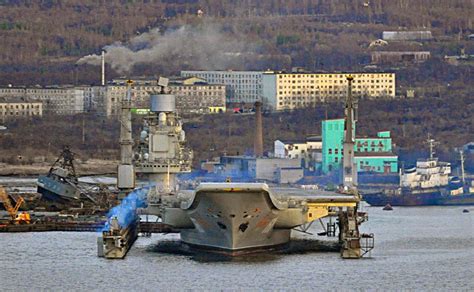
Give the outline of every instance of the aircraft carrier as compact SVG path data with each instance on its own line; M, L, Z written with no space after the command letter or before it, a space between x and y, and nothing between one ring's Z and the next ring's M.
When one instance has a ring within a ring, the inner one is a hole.
M373 248L373 235L364 235L359 232L359 225L366 219L366 215L358 211L360 197L357 191L353 152L348 150L354 148L353 128L354 124L354 105L350 88L352 79L348 79L349 89L345 112L347 124L345 133L344 152L344 185L340 193L311 193L304 189L270 188L266 183L202 183L194 190L180 190L177 183L176 174L184 172L189 172L193 153L185 146L185 136L180 119L175 110L175 97L166 90L166 80L160 80L162 91L151 95L151 114L144 119L144 126L140 136L140 143L132 159L126 155L131 152L131 125L129 101L128 97L122 107L122 126L121 137L122 163L119 167L118 186L125 191L134 189L134 177L136 173L148 178L151 188L140 192L146 206L140 209L141 214L156 215L165 224L179 231L183 242L192 246L223 252L234 255L251 250L271 248L288 243L291 238L291 231L298 228L304 233L311 223L324 217L333 216L338 217L339 237L342 258L359 258ZM134 233L125 230L135 230L133 226L136 218L132 218L131 223L117 226L117 221L111 216L110 221L112 228L103 233L103 237L99 241L99 254L107 255L111 258L123 258L135 239ZM372 240L370 244L361 244L363 238ZM121 242L124 248L117 252L117 242ZM261 141L255 147L260 153L263 144ZM334 232L327 231L328 235L335 236ZM262 119L257 117L257 123L261 123ZM256 129L262 129L261 125L257 125ZM135 217L139 210L134 210Z

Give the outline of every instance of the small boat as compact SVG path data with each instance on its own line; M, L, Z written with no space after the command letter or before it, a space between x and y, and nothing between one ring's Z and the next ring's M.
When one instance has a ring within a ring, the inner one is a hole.
M392 211L393 209L393 208L390 204L386 204L383 209L385 211Z

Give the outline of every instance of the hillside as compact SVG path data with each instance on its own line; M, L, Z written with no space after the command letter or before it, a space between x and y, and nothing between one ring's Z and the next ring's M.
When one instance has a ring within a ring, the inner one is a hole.
M430 133L439 143L438 153L442 158L457 163L458 156L453 153L454 148L459 147L470 141L474 141L474 120L472 116L474 109L474 99L460 96L451 98L451 102L446 103L442 97L385 101L360 100L357 128L357 136L374 136L379 131L390 130L397 150L403 160L412 161L417 157L427 155L427 148L424 142ZM9 130L0 134L1 156L0 162L13 163L18 155L23 156L23 163L33 162L36 156L44 156L53 159L64 145L71 145L73 150L78 153L80 159L118 159L119 141L119 123L115 120L107 120L89 113L83 117L79 115L72 117L53 116L29 121L18 120L6 123ZM253 148L253 132L255 120L253 115L229 114L222 114L190 118L186 118L184 126L188 142L195 154L194 166L199 166L199 161L209 159L226 153L230 155L251 153ZM327 118L343 118L343 103L319 104L314 108L284 113L270 114L263 116L265 151L273 152L273 141L277 139L303 139L308 135L321 135L321 121ZM140 117L135 117L134 124L135 139L138 139ZM474 171L473 156L468 165Z
M0 4L0 36L3 40L0 46L0 84L23 84L98 83L99 75L95 66L76 65L76 61L86 55L99 52L102 47L119 42L126 43L140 34L159 28L161 35L176 31L184 26L191 27L192 40L198 40L209 35L209 25L212 33L218 33L215 45L232 41L240 50L232 62L214 62L214 54L200 62L194 62L197 58L202 60L209 47L191 51L183 50L184 43L177 43L176 52L133 67L130 72L111 71L109 77L126 74L175 74L181 69L206 69L207 65L220 69L289 69L293 66L301 66L311 70L356 70L369 63L368 44L381 36L382 30L407 29L431 29L437 41L425 44L423 49L432 50L439 59L448 54L456 54L463 47L470 51L474 45L465 39L466 35L473 32L474 4L469 0L357 0L269 0L255 1L179 0L153 1L123 0L104 1L50 0L36 1L2 0ZM200 8L204 13L202 17L195 16ZM221 46L216 50L227 50L228 46Z

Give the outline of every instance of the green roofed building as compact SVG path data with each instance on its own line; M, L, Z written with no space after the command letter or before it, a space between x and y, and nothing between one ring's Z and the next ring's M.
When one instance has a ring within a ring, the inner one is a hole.
M377 137L369 138L356 138L354 149L358 172L394 173L398 172L398 157L392 153L392 141L389 131L377 132ZM344 119L335 119L331 120L326 120L322 122L322 171L326 174L342 166L343 153Z

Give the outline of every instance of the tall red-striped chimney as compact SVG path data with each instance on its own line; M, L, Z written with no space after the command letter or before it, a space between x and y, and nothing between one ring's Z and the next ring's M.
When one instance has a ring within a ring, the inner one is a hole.
M257 157L262 157L263 155L263 132L262 117L262 113L261 111L262 103L258 101L256 102L255 103L255 112L256 122L254 142L254 155Z

